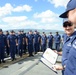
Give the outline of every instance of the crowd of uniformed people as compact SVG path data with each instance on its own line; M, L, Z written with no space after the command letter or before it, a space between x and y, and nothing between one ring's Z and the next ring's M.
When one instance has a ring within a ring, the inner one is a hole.
M0 64L3 63L5 63L5 57L9 57L10 56L12 61L16 60L16 57L14 56L19 55L17 56L22 57L24 53L25 55L27 51L28 55L29 53L29 57L34 56L36 54L38 54L36 53L40 51L44 52L45 51L47 47L53 49L53 42L55 44L55 48L58 52L60 50L61 36L57 31L55 35L52 34L52 32L49 32L49 35L46 35L44 31L41 35L36 29L33 33L31 29L29 32L25 33L24 32L24 31L19 30L18 33L14 33L16 32L12 30L10 31L6 31L4 34L1 28L0 31Z

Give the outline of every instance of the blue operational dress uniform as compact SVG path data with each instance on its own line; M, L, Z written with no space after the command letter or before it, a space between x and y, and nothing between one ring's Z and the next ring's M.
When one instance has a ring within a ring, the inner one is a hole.
M27 37L28 42L27 40L28 44L28 48L29 56L33 56L33 42L34 36L32 34L28 34Z
M23 51L26 55L27 50L26 52L26 33L24 33L24 41L23 39L24 43L24 51Z
M9 44L10 48L9 46L10 54L12 61L15 60L16 48L16 43L17 37L14 35L9 35L7 39L9 42Z
M54 38L55 46L55 48L58 52L60 49L60 45L61 37L58 33L58 35L55 35Z
M39 35L38 34L34 34L34 46L35 54L37 54L38 50L39 39Z
M4 38L4 46L5 44L4 51L4 57L8 56L7 55L6 50L6 41L7 43L6 38L5 33L4 35L2 31L2 35Z
M74 38L71 46L70 49L68 57L68 61L67 61L65 70L64 75L76 75L76 34L75 32L75 37Z
M42 49L43 53L46 49L47 43L47 37L44 35L43 34L41 38L42 42L41 40Z
M22 57L23 51L23 36L20 34L19 33L17 37L18 43L18 53L20 57Z
M69 52L68 59L65 70L64 75L76 75L76 39L75 37L74 41L73 41ZM76 11L76 0L70 0L67 5L66 11L61 14L60 17L63 18L68 18L70 16L66 16L68 15L68 11L71 11L72 10L76 13L75 9ZM72 20L74 20L75 21L73 17ZM72 13L72 14L76 15L73 13ZM71 15L71 14L70 13L70 15ZM70 17L70 18L71 18L72 17ZM76 34L75 35L76 37ZM70 45L70 44L69 43L69 45Z
M16 51L16 55L18 55L18 39L17 40ZM15 33L16 38L18 38L18 34L19 33Z
M26 51L28 51L28 46L27 41L29 33L28 31L26 34L26 40L25 38L26 44Z
M41 51L41 36L42 35L38 34L38 52Z
M5 45L6 43L6 49L5 47L6 51L8 57L9 55L9 48L7 42L7 38L9 34L6 34L5 36L6 40Z
M48 38L48 48L51 48L52 50L53 42L53 35L49 35L47 38Z
M22 34L21 34L23 38L23 45L22 43L23 47L23 53L26 53L26 41L25 43L26 33L25 35L23 31L22 30Z
M5 61L4 62L4 57L5 49L4 51L5 45L5 36L2 34L0 34L0 64L2 60L3 64Z
M62 55L62 65L63 67L66 66L65 70L66 68L68 67L65 65L69 64L68 61L68 57L71 50L72 45L76 37L76 32L74 32L71 36L67 36L65 33L64 36L63 41L64 39L63 43L62 52L63 50ZM64 69L62 72L62 75L65 75L64 72L65 74L65 71ZM70 75L72 74L67 74Z

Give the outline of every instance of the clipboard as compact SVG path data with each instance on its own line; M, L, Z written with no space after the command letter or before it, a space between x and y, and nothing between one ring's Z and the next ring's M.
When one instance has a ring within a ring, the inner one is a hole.
M47 48L41 58L40 61L53 71L56 73L57 73L57 71L54 67L54 66L56 63L58 56L59 55L52 50L53 49Z

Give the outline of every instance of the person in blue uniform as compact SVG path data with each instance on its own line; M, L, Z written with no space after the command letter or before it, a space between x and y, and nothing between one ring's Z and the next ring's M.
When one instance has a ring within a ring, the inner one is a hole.
M2 29L0 29L0 65L2 61L4 64L5 62L4 57L5 49L4 51L5 45L5 37L2 32Z
M25 38L26 46L26 50L28 53L28 49L27 38L29 34L29 32L27 32L26 35L26 40Z
M33 45L34 37L31 30L30 30L28 35L27 36L26 43L28 46L29 57L31 56L35 56L33 54Z
M68 59L65 70L64 75L76 75L76 37L75 40L73 43L68 56ZM75 34L76 36L76 33Z
M37 32L38 36L38 41L39 39L38 44L38 52L41 51L41 36L39 32Z
M38 51L38 46L39 42L38 44L39 40L39 34L38 36L37 31L35 31L34 34L34 50L36 55Z
M61 37L57 31L55 36L54 36L55 48L58 52L60 49Z
M18 47L18 53L20 57L22 57L23 51L23 47L24 39L21 33L21 31L19 31L17 37L18 44L17 49Z
M64 75L76 75L76 39L73 43L69 53L68 59L65 70ZM68 18L74 25L76 29L76 0L70 0L67 5L66 10L66 11L59 16L62 18Z
M5 43L4 52L4 58L8 57L7 56L6 48L6 44L7 40L6 42L6 37L3 31L2 30L2 35L4 39L4 45Z
M14 30L13 32L13 36L16 37L17 40L17 34ZM16 52L15 50L16 55L18 55L18 51L17 47L18 45L16 43Z
M68 59L69 53L71 50L72 45L74 40L75 40L76 36L76 32L74 30L74 25L69 21L67 21L63 23L64 31L65 29L66 33L64 36L64 40L63 38L64 42L63 40L63 46L62 51L63 49L62 56L62 66L65 67L67 63ZM65 68L62 72L63 75L64 75L65 70ZM69 30L69 31L68 32L68 30Z
M23 47L23 53L26 53L26 41L25 43L26 35L25 36L24 31L21 31L21 34L23 38L23 45L22 43Z
M51 31L50 33L47 38L48 38L48 48L51 48L52 50L53 44L53 36Z
M70 51L73 51L71 49L74 41L76 38L76 31L74 31L74 26L70 21L66 21L63 23L63 27L65 31L64 38L62 39L64 39L63 43L62 54L62 66L60 68L59 66L55 69L62 70L62 75L65 75L66 67L67 69L67 64L69 64L68 59L69 60L68 58L70 54ZM67 75L69 75L68 73ZM70 66L71 65L69 65L69 66Z
M47 44L47 37L45 33L44 31L41 37L41 39L42 51L44 52L46 50Z
M11 30L10 34L7 39L8 46L10 50L10 55L13 62L15 60L16 48L17 42L17 38L14 34L14 32L15 31Z
M24 52L26 55L27 50L26 49L26 31L24 34Z
M7 30L5 34L6 40L6 46L5 50L6 48L7 58L9 55L9 48L7 42L7 38L9 34L9 32Z

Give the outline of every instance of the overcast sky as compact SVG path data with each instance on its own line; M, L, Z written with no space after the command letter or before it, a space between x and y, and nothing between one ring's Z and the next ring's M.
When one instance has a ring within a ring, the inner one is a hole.
M43 29L58 30L63 30L62 25L62 19L60 18L59 17L60 14L65 11L66 7L66 3L67 4L69 0L0 0L0 28L4 29L2 30L17 29Z

